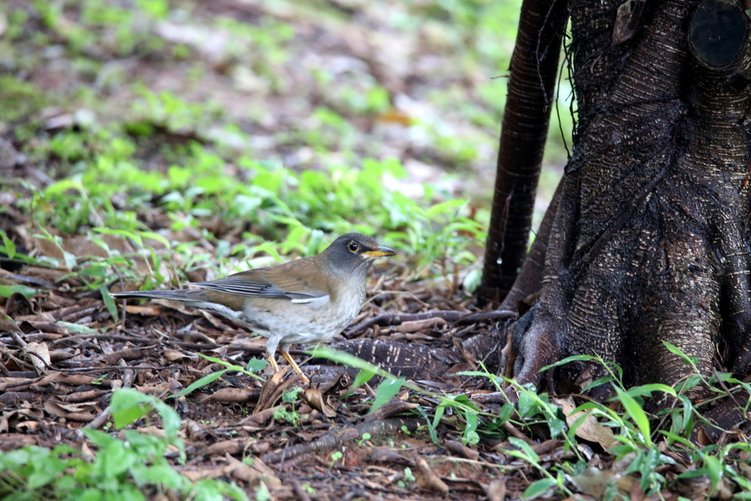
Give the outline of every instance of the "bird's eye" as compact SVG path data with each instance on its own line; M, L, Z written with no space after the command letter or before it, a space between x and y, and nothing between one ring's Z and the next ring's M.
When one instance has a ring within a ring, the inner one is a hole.
M352 252L356 252L359 250L360 246L357 242L353 241L351 241L348 245L348 249Z

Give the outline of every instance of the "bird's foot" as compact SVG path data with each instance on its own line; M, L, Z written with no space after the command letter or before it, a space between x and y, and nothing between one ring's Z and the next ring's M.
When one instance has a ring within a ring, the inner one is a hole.
M282 356L289 364L292 368L300 377L303 386L309 386L310 382L309 378L304 374L295 361L291 356L286 350L281 350L280 348L280 352Z

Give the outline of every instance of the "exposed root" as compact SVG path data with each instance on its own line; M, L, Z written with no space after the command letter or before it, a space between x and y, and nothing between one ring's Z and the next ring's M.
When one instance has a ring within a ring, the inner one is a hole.
M472 324L484 321L495 321L512 319L517 317L517 312L509 310L498 310L472 313L455 310L436 310L418 313L408 314L398 312L392 313L385 313L365 320L353 326L345 331L344 336L351 339L373 326L393 326L405 323L439 318L451 323L464 324Z

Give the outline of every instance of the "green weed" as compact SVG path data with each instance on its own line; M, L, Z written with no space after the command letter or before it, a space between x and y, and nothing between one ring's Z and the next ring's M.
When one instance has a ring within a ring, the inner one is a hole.
M175 398L187 396L197 390L205 387L219 379L227 373L233 373L242 374L260 381L264 379L256 373L262 371L266 364L266 360L256 359L250 359L245 367L228 362L218 358L198 353L198 355L206 360L224 367L224 369L210 373L200 378L176 394Z
M0 454L0 496L9 500L38 499L103 499L116 497L120 499L146 499L147 495L169 495L185 498L217 498L224 497L235 500L248 499L243 491L233 484L217 480L204 480L193 483L171 465L164 455L176 448L184 462L184 444L177 434L181 423L176 412L157 398L129 389L121 389L113 394L110 406L115 427L122 435L116 436L94 429L83 429L83 435L92 451L90 457L77 448L62 444L51 449L31 446ZM155 409L159 415L164 435L150 434L125 428L149 416Z

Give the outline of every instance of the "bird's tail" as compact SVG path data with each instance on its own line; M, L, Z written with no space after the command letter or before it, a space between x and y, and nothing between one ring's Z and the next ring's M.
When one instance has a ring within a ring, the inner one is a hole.
M186 289L186 290L179 289L177 290L158 290L136 291L113 292L109 293L115 298L137 298L160 299L164 299L183 302L189 302L199 300L201 299L195 295L200 291Z

